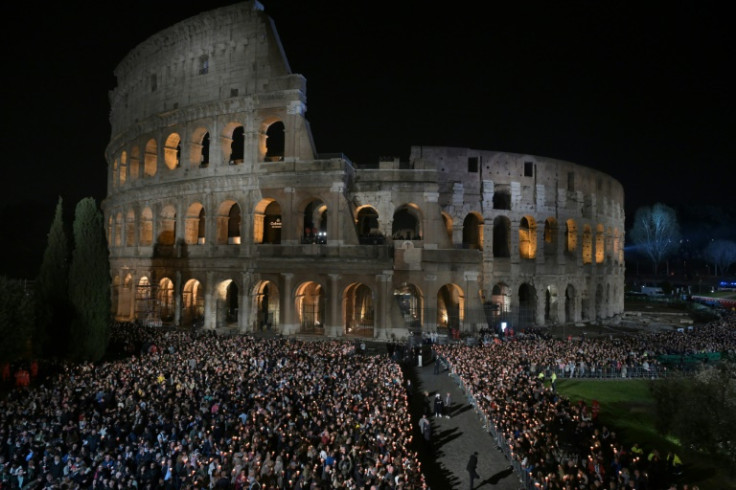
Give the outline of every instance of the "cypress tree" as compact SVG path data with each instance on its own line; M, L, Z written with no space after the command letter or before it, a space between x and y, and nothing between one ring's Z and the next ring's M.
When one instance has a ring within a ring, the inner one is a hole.
M79 360L99 361L104 355L109 341L110 313L110 281L108 249L105 237L103 217L92 197L81 199L76 207L73 228L74 246L69 274L69 297L74 309L74 318L71 324L70 343L72 356Z
M52 356L63 355L66 342L69 332L70 310L68 290L69 256L69 245L63 221L63 199L59 197L51 226L47 236L47 244L37 279L35 283L37 310L37 318L33 341L33 350L36 355L45 356Z

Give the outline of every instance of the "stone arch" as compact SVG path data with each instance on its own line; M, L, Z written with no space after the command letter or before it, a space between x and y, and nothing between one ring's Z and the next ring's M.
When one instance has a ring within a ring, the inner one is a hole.
M599 224L596 226L595 245L595 260L596 264L604 263L606 250L605 243L605 230L603 224Z
M240 296L238 284L233 279L226 279L217 284L215 288L215 296L216 326L219 328L236 326L238 322Z
M132 181L140 178L140 148L137 146L133 146L131 149L130 154L129 175Z
M511 303L511 288L502 281L493 285L491 292L491 296L484 307L486 311L486 318L488 323L497 331L499 331L502 323L504 322L508 325L510 321Z
M165 277L158 281L158 290L156 291L158 318L163 322L172 322L175 317L175 293L173 281L169 277ZM150 312L151 316L154 316L155 310Z
M190 148L190 166L204 168L208 167L210 159L210 133L206 127L197 127L192 134L192 142Z
M125 184L127 180L127 151L122 151L120 155L119 178L119 185L121 186Z
M154 297L152 284L147 276L142 276L136 284L134 314L135 318L148 323L155 313L155 319L160 322L160 312L156 306L157 297ZM173 298L173 283L170 283L170 290Z
M345 330L345 334L366 337L374 337L374 323L375 317L373 292L370 287L360 282L356 282L347 286L344 291L342 296L343 300L343 323Z
M568 219L566 222L566 245L565 250L566 254L570 256L574 256L576 252L577 248L577 226L576 222L572 219Z
M157 243L159 245L171 246L175 244L176 230L176 211L173 205L168 204L163 207L160 214L160 224L158 232Z
M256 206L254 210L254 243L259 244L281 244L281 239L282 222L281 207L279 202L271 198L264 198Z
M205 306L205 301L204 290L201 283L196 279L190 279L184 285L182 292L182 325L189 326L203 326Z
M494 219L493 230L493 254L494 258L510 258L510 249L511 247L510 242L511 224L509 218L502 216L498 216Z
M250 323L253 327L253 331L259 331L272 330L278 332L280 331L280 295L278 287L273 281L265 280L259 282L254 286L252 297L253 302L251 310L251 316Z
M149 246L153 244L153 214L150 207L144 207L141 212L139 226L139 244L143 246Z
M592 263L593 257L593 250L592 231L590 226L587 224L583 226L582 239L582 260L584 265Z
M545 220L544 231L544 248L543 252L545 257L553 257L557 254L558 224L555 218L550 217Z
M147 141L145 148L144 161L144 177L151 177L155 176L157 172L158 158L158 147L157 143L155 139L152 138Z
M181 166L181 138L178 133L174 132L167 137L164 144L164 163L168 169L172 170Z
M565 306L564 310L565 318L563 319L564 323L572 323L576 321L576 290L572 284L568 284L565 291Z
M245 133L244 125L240 124L234 126L231 124L226 127L226 133L230 135L230 152L227 160L229 165L241 165L244 161Z
M521 259L527 259L531 260L536 258L537 244L536 222L532 216L523 216L520 222L519 229L519 255Z
M395 240L422 240L422 217L420 209L416 204L410 203L399 206L394 212L392 226L392 238Z
M315 199L308 202L304 207L303 218L301 225L301 230L297 230L297 235L301 234L302 238L302 243L314 243L325 244L327 240L327 206L321 199Z
M465 218L463 222L462 242L463 248L482 250L483 248L483 216L476 212L470 212Z
M356 232L357 232L360 244L378 244L383 243L384 237L379 224L379 215L376 209L369 205L360 206L356 211Z
M284 161L285 151L285 124L281 121L276 121L270 124L269 124L266 130L265 141L266 150L265 155L265 161L270 162Z
M299 285L296 290L295 299L295 305L301 333L311 333L324 334L324 325L325 307L326 299L322 285L314 281L306 281Z
M216 218L216 244L221 245L225 244L238 245L241 243L241 212L239 204L232 200L226 200L220 204Z
M460 330L463 325L465 313L465 299L463 290L457 284L449 283L444 285L438 290L437 297L437 326L440 328L446 328L450 331Z
M185 220L185 227L184 240L186 245L200 245L205 243L206 219L205 207L200 202L194 202L188 207Z
M443 224L450 243L453 243L453 231L454 221L452 217L448 212L442 211L441 214L443 220Z
M412 331L421 329L424 320L423 316L424 312L424 303L422 291L415 284L404 282L394 290L394 297L397 302L399 311L403 320L405 327Z
M537 306L536 293L534 286L528 283L522 283L518 290L518 302L519 306L518 315L518 320L517 324L520 330L536 325L536 310Z
M545 290L544 320L545 324L556 324L558 321L558 293L557 286L549 284Z
M125 237L125 246L131 247L136 245L136 219L135 210L131 208L126 212L125 223L125 229L124 233Z

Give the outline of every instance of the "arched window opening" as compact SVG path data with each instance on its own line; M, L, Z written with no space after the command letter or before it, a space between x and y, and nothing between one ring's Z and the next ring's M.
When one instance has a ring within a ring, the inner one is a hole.
M157 297L159 317L162 322L170 322L174 320L175 307L174 294L174 285L171 279L167 278L163 278L159 283L159 289L157 293Z
M208 131L203 136L201 143L200 167L204 168L208 167L210 159L210 135Z
M502 216L494 218L493 231L493 254L494 258L510 258L510 220Z
M285 151L285 126L280 120L268 126L266 133L266 152L265 161L270 162L284 161Z
M377 211L373 208L369 206L365 206L358 211L356 224L359 241L360 244L380 244L384 243L384 237L380 230L378 220L379 216Z
M175 208L170 205L164 207L160 215L160 228L157 241L157 245L170 246L175 245L176 229L176 215Z
M327 244L327 206L321 201L313 201L306 206L303 218L303 226L302 243L308 243Z
M461 330L464 318L464 294L461 288L454 284L446 284L439 289L437 296L437 324L438 328L445 329L452 335L457 331Z
M205 210L201 203L193 203L188 207L185 224L185 245L196 245L205 243Z
M565 318L563 319L564 323L571 323L576 321L575 309L575 290L572 285L568 285L565 292Z
M520 330L523 330L529 327L533 327L536 323L536 291L529 283L523 283L519 289L519 306L518 325Z
M182 293L182 324L188 326L202 326L204 321L204 292L201 283L195 279L191 279L185 283Z
M131 247L136 245L136 222L135 211L131 209L126 213L125 228L125 246Z
M347 287L343 295L343 314L345 330L345 334L367 337L373 337L374 319L374 306L372 290L366 285L359 283L355 283Z
M126 183L127 177L127 152L123 151L121 154L119 172L120 172L119 179L119 183L121 186Z
M557 324L558 296L557 287L551 285L546 288L545 295L545 316L544 316L546 324Z
M244 159L244 128L242 125L235 128L232 135L231 152L228 161L230 165L238 165L243 163Z
M315 282L306 282L299 286L297 290L295 301L300 327L301 333L324 333L324 316L325 300L322 286Z
M263 200L256 208L254 215L254 241L258 244L281 244L281 236L282 220L280 204L276 201L272 200Z
M592 252L593 245L592 242L592 233L591 229L589 225L584 225L583 231L583 235L582 254L583 264L591 264L593 255Z
M148 277L145 276L140 278L136 287L135 296L135 318L136 318L142 321L147 325L153 320L160 321L160 315L156 307L157 299L153 293L153 288ZM173 282L172 284L172 292L173 290Z
M253 316L252 323L256 331L274 331L278 332L280 329L280 313L279 290L273 282L268 281L264 281L256 285L254 292Z
M537 246L536 227L536 223L534 219L528 216L524 216L521 220L519 228L519 254L521 259L535 259Z
M557 247L557 221L553 218L549 218L545 220L544 235L544 255L547 257L553 257L556 255Z
M453 243L453 219L450 215L443 211L442 216L444 228L450 243Z
M413 205L403 205L396 210L393 217L392 230L392 238L395 240L422 240L421 223L418 211Z
M217 243L222 245L227 244L236 245L241 243L240 236L241 214L239 205L233 201L229 200L222 203L218 212L217 219Z
M172 133L167 138L164 145L164 162L167 168L171 170L180 167L181 149L180 142L181 144L181 137L176 133Z
M577 247L577 226L574 220L568 219L566 223L566 254L574 257Z
M153 216L152 212L150 208L147 207L142 210L141 214L139 232L139 244L143 246L149 246L153 244Z
M114 239L114 244L117 248L122 245L122 236L123 218L122 213L117 213L115 218Z
M475 213L469 213L466 217L463 223L463 248L482 250L483 248L483 220Z
M148 177L152 177L156 175L158 162L157 153L158 150L156 141L154 139L150 139L147 143L145 148L144 163L144 176Z
M605 258L605 232L603 224L598 224L596 228L595 245L595 263L599 264L603 263Z
M239 289L236 283L230 279L220 282L217 288L216 315L216 323L218 327L231 327L238 323L239 303Z
M131 150L130 155L129 175L131 180L135 180L140 177L140 150L138 146L134 146Z

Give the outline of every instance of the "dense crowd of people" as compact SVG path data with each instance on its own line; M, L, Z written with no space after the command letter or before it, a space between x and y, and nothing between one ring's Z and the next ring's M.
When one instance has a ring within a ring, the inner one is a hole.
M458 343L435 346L437 353L448 362L479 411L494 425L496 430L509 447L510 455L536 488L551 489L583 488L636 489L667 488L673 477L682 467L678 454L661 454L658 450L627 446L610 430L596 422L594 408L582 403L573 403L559 395L546 373L566 372L571 376L595 373L597 369L621 369L627 366L655 366L660 354L736 353L736 315L687 332L647 333L614 339L605 338L570 341L550 338L533 332L517 335L514 340L474 346Z
M0 404L0 488L178 489L182 488L283 489L359 488L394 489L426 487L418 456L411 449L412 427L400 366L386 357L379 360L356 351L351 343L338 341L317 342L187 333L127 325L116 328L113 344L143 349L119 360L103 363L59 366L59 372L31 387L15 387Z

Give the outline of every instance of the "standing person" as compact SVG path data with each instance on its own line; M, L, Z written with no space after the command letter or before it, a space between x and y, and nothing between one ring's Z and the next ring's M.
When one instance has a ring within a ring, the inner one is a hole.
M440 394L438 393L437 393L434 400L434 416L437 417L442 417L443 411L443 401Z
M473 490L474 480L480 476L476 472L478 457L478 453L476 450L470 457L466 468L469 474L470 482L470 490Z
M423 437L426 442L429 443L431 436L431 423L427 418L426 414L423 414L419 421L419 427Z
M449 414L450 406L452 405L452 401L450 392L448 391L445 396L444 403L444 409L446 410L446 414L445 416L446 418L450 418Z

